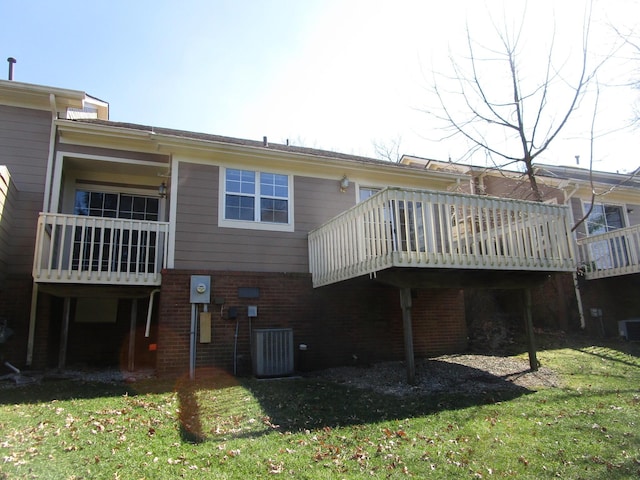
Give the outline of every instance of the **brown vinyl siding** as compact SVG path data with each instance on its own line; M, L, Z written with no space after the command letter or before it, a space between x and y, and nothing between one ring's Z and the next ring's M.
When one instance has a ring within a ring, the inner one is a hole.
M44 188L48 154L51 122L51 113L44 111L32 110L14 107L0 106L0 164L8 166L13 181L20 192L33 192L42 194Z
M179 186L176 215L176 230L175 269L204 269L269 272L308 272L308 257L307 236L308 232L352 205L356 199L352 187L345 193L338 192L337 181L294 176L294 212L295 232L284 232L218 227L218 204L219 168L215 166L185 163L181 163L179 170Z
M626 206L629 223L628 227L631 226L640 225L640 205L636 204L627 204Z
M306 234L354 205L355 199L354 184L350 185L346 192L340 192L339 187L339 179L331 180L297 176L295 180L295 201L296 231L302 231Z
M12 213L11 238L11 261L7 268L7 272L21 274L30 273L32 268L34 243L37 218L42 205L48 156L51 121L50 112L5 106L0 106L0 165L6 165L11 176L11 181L17 193Z
M17 202L17 193L8 172L2 171L0 177L0 272L0 287L4 286L6 277L9 270L9 264L12 252L11 245L11 239L13 234L13 212Z

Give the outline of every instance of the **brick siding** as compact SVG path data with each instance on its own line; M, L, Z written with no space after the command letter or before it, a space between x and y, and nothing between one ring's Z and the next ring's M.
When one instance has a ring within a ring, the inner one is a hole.
M314 289L309 274L186 271L169 270L164 272L159 309L160 316L157 364L158 374L176 376L187 374L189 367L189 343L191 316L191 305L189 301L190 275L211 275L212 304L207 307L212 313L212 342L203 344L197 341L196 368L214 367L243 374L251 373L249 330L259 328L293 328L297 367L312 369L357 363L362 364L385 360L402 359L404 355L402 320L398 289L366 280L356 280ZM412 310L415 356L422 357L462 351L466 348L467 336L464 314L464 298L461 290L453 289L415 290ZM259 298L239 298L237 290L242 287L259 288ZM246 312L249 305L258 306L258 318L249 319ZM228 318L229 307L236 307L238 313L236 321ZM309 346L302 359L296 346L303 343ZM215 299L224 299L224 305L215 305ZM238 355L234 363L234 348Z

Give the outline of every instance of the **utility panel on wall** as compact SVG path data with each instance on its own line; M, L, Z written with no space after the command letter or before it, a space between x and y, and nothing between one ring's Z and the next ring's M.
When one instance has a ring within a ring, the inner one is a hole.
M190 296L190 303L195 304L209 304L211 296L211 277L204 275L191 275Z

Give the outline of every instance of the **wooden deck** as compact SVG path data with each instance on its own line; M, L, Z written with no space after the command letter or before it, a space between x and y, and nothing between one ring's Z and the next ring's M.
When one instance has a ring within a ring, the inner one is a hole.
M568 207L541 203L455 193L387 188L309 233L309 262L314 288L365 275L374 276L385 270L403 268L412 269L465 270L544 272L573 272L576 267L573 250L574 242L570 231Z

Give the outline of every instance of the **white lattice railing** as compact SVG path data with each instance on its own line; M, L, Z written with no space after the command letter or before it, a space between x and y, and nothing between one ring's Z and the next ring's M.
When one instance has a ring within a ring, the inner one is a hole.
M640 225L615 230L602 234L595 235L583 238L577 241L578 248L577 252L580 268L587 279L595 279L636 273L640 272Z
M568 207L541 203L453 193L387 188L336 217L308 234L309 260L314 286L320 286L394 267L551 271L574 271L576 263L573 258L573 240L570 232Z
M81 283L127 285L159 285L161 281L161 270L166 266L168 223L47 213L41 213L38 222L34 259L33 274L35 282L52 283Z

